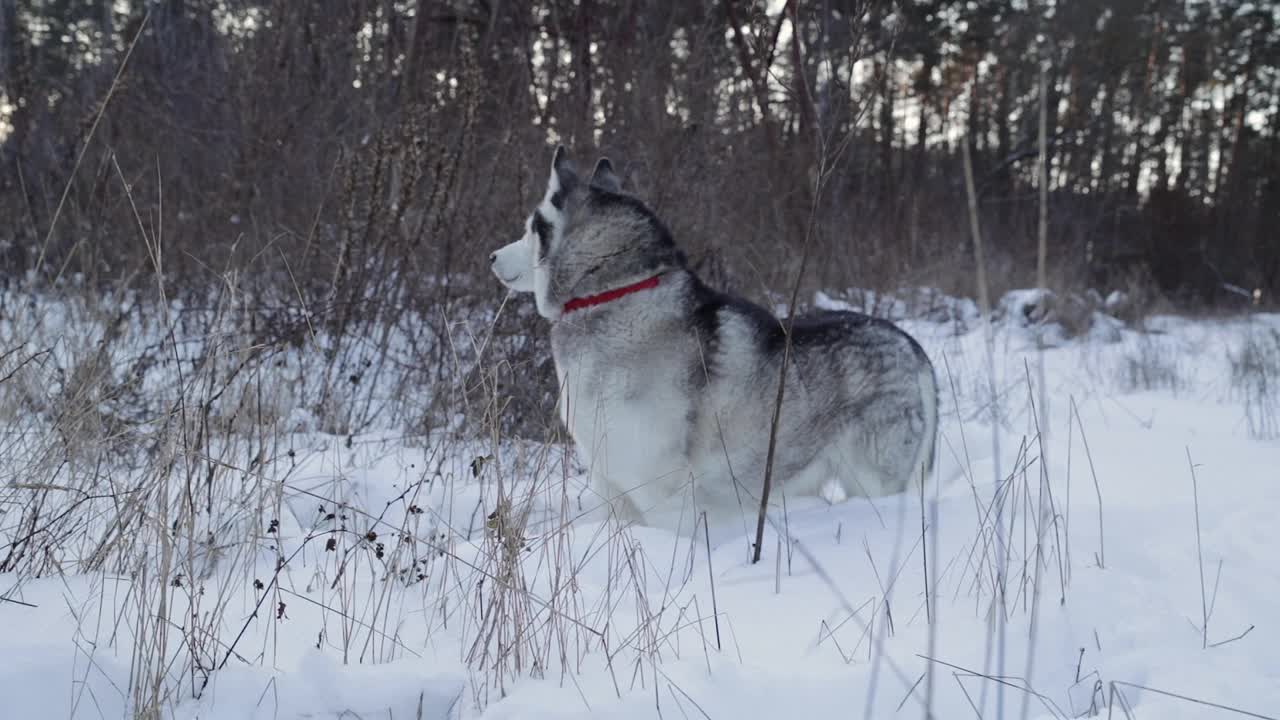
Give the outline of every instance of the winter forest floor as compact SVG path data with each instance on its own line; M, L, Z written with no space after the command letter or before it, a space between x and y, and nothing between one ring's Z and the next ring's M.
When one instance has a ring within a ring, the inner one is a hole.
M886 311L922 342L936 363L943 393L937 468L921 493L876 499L778 498L759 565L748 562L755 517L706 529L692 513L679 531L617 526L591 500L570 444L465 436L448 427L423 435L390 425L340 433L298 396L321 391L307 370L324 362L323 353L293 350L248 372L237 348L202 354L190 348L230 334L113 325L71 301L50 301L0 318L0 634L0 718L543 718L919 717L954 718L1280 718L1280 439L1280 316L1261 314L1211 319L1150 317L1141 333L1102 316L1073 339L1050 333L1041 384L1036 338L1011 295L994 330L993 363L970 305L958 302L939 318ZM386 402L428 391L385 379ZM151 345L170 348L141 370L127 360ZM160 398L159 411L128 416L134 397Z

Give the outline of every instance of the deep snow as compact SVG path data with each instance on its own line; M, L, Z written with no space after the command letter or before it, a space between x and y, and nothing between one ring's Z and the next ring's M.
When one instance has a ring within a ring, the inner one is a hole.
M1048 414L1042 443L1029 400L1041 403L1034 335L1011 314L995 333L1000 457L993 457L986 352L977 317L962 307L942 321L901 320L935 358L943 390L938 468L923 493L867 501L788 497L773 513L760 565L748 562L753 522L680 532L609 525L582 489L582 471L563 447L516 443L488 444L376 435L348 439L308 432L290 438L300 458L285 478L278 528L257 532L251 571L212 569L194 585L225 609L214 623L192 620L187 601L173 600L170 627L214 626L200 652L214 663L230 658L194 699L201 680L182 672L167 716L180 718L923 717L926 701L937 718L1059 718L1091 715L1172 719L1240 716L1161 692L1280 718L1280 442L1261 430L1278 388L1232 377L1232 363L1250 338L1274 338L1280 316L1203 320L1157 318L1145 334L1116 328L1071 340L1057 335L1044 355ZM129 591L140 579L102 573L24 580L0 574L0 718L127 718L138 601ZM518 517L529 507L529 528L519 533L493 514L500 479ZM207 599L195 604L197 616L214 617ZM291 559L277 575L277 549ZM995 566L1007 555L1003 584ZM174 641L169 659L188 651Z

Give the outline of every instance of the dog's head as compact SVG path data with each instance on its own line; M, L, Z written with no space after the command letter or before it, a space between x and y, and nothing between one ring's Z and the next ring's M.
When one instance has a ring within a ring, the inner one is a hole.
M526 220L523 237L490 254L493 273L509 288L518 292L533 292L539 314L553 321L559 319L567 300L601 292L683 265L683 256L676 250L667 229L641 201L624 193L608 158L599 159L588 181L583 182L574 170L563 147L556 148L546 191L538 206Z

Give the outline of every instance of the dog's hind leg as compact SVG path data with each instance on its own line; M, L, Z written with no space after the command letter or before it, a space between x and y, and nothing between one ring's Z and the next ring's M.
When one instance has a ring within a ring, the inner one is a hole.
M875 497L899 493L911 487L912 468L919 454L920 436L905 429L906 423L889 425L877 425L875 433L859 430L850 430L839 442L833 460L836 470L834 474L847 496Z

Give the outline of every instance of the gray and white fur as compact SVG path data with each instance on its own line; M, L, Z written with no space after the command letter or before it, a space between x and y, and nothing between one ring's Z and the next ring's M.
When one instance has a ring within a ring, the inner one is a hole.
M587 182L578 178L561 147L556 150L545 196L526 222L524 236L490 255L494 274L512 291L533 292L538 312L552 323L551 340L560 388L559 413L589 470L592 489L624 517L650 522L694 498L698 508L720 513L757 505L785 344L784 323L759 306L708 287L691 271L664 224L642 201L624 192L607 159L601 159ZM937 428L937 385L933 366L918 342L888 321L852 312L822 312L796 318L772 475L788 494L817 494L833 480L848 496L874 496L902 492L932 469ZM656 276L659 283L605 302L565 312L566 302L627 287Z

